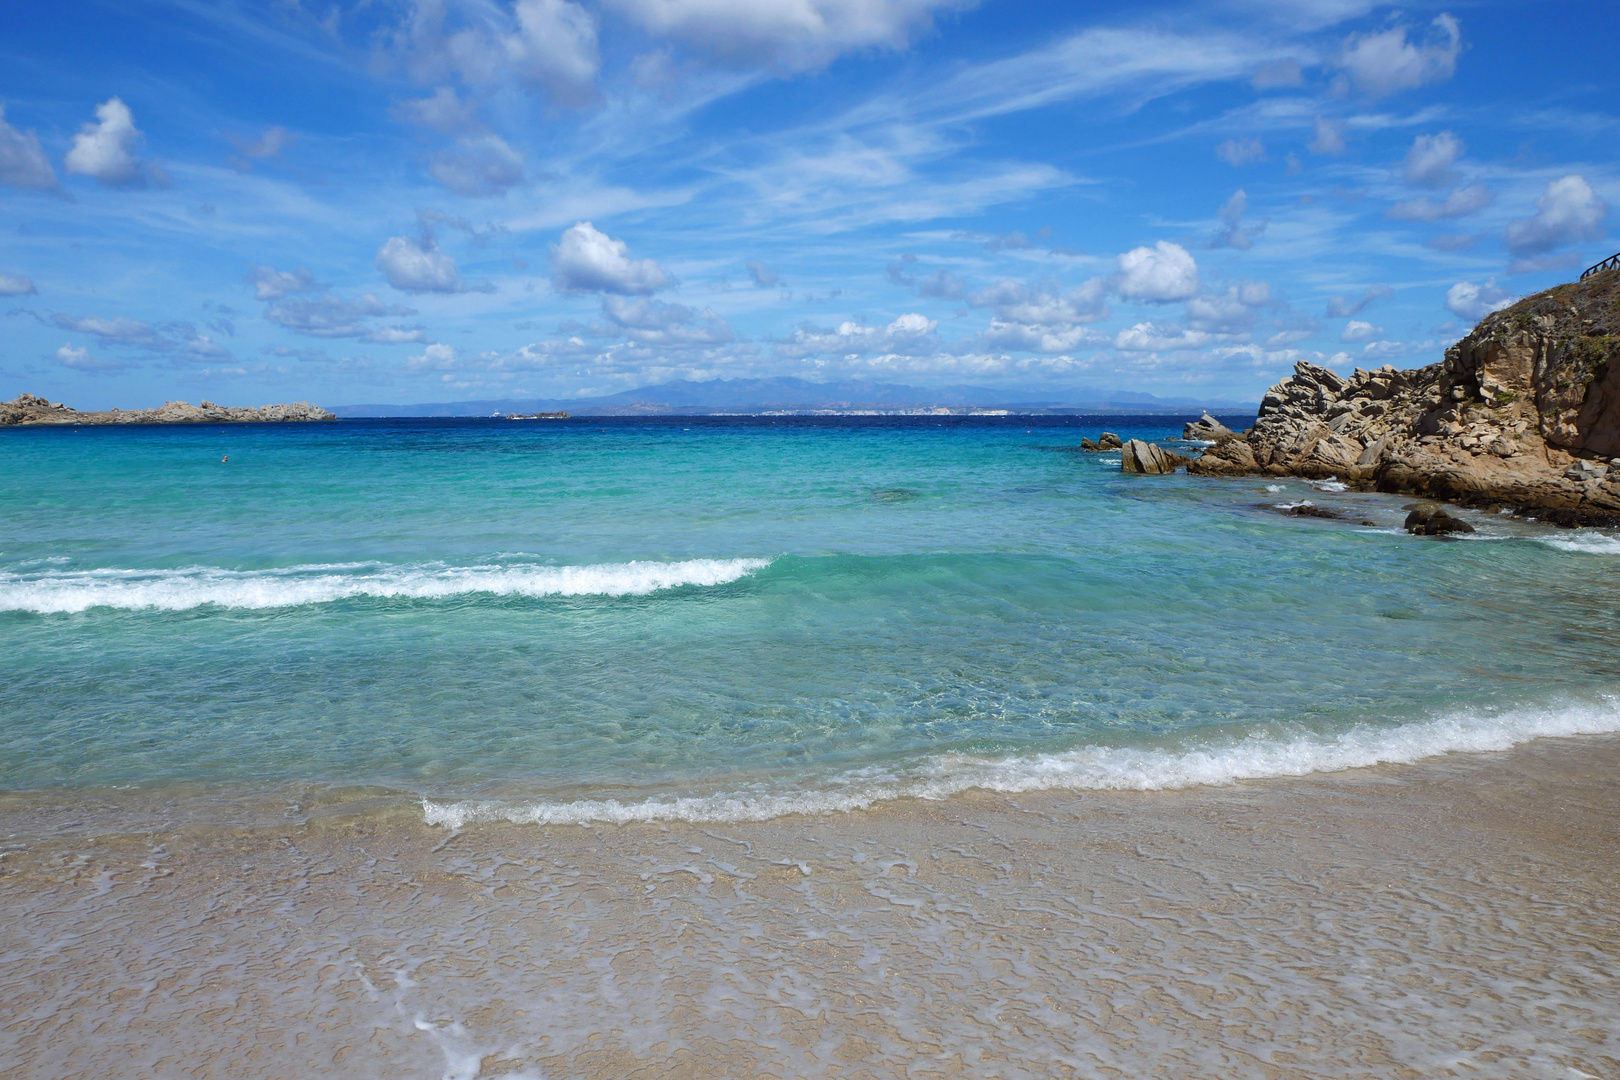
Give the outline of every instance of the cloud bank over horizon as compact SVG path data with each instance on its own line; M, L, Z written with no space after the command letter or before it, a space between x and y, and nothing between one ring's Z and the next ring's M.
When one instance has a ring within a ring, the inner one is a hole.
M1620 120L1606 38L1518 5L1398 7L1364 2L1279 7L1043 6L985 0L445 0L192 9L152 1L87 19L75 3L34 13L0 49L0 290L9 332L0 342L0 382L89 408L178 398L381 402L602 395L675 379L790 376L984 386L988 399L1078 400L1111 391L1251 400L1301 359L1337 367L1428 364L1476 319L1620 249L1620 173L1609 147Z

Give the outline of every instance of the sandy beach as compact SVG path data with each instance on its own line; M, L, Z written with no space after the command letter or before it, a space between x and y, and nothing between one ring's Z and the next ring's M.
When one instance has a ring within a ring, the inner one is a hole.
M543 827L491 824L454 832L422 824L415 804L384 798L331 806L295 825L154 828L149 805L136 832L109 832L117 807L11 798L4 811L0 1073L8 1077L1049 1077L1563 1077L1620 1075L1619 1027L1620 737L1541 740L1504 753L1450 756L1412 765L1167 792L1065 793L900 801L865 812L722 826Z

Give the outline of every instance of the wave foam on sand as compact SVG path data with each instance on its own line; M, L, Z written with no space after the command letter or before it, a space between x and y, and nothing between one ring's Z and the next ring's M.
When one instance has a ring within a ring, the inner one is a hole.
M1334 737L1313 735L1287 739L1254 736L1231 744L1179 751L1095 746L1059 753L991 759L954 754L932 758L908 777L865 769L835 778L822 790L787 792L754 791L625 802L611 799L521 803L489 801L421 802L426 823L454 829L483 821L541 825L760 821L787 815L856 811L901 798L941 799L972 789L1008 794L1052 790L1162 790L1345 770L1383 764L1407 764L1450 753L1500 751L1537 738L1620 732L1620 699L1606 697L1601 703L1519 709L1492 715L1463 714L1390 727L1359 725Z
M330 602L354 597L435 599L475 593L527 597L640 595L685 586L715 586L735 581L770 564L770 559L740 558L664 562L646 561L580 566L503 565L457 566L434 564L383 567L376 564L327 564L240 572L207 566L167 570L106 569L28 574L0 574L0 611L23 611L47 614L80 612L91 608L185 610L211 604L226 608L264 609Z

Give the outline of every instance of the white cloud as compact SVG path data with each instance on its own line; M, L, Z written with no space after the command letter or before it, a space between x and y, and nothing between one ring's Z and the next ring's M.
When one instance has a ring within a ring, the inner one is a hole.
M305 335L322 338L367 337L373 333L373 328L364 321L369 318L383 316L402 316L414 314L411 309L387 305L374 295L368 293L347 301L329 295L311 299L289 299L267 307L265 317L268 321Z
M761 288L771 288L779 284L780 278L778 273L761 261L755 260L747 263L746 267L754 284Z
M443 82L456 75L471 86L488 86L508 79L538 87L563 104L579 104L595 96L594 81L600 66L595 20L581 5L563 0L519 0L509 9L493 0L415 0L407 20L394 34L393 44L408 70L418 81ZM454 91L440 90L431 98L404 106L406 115L426 126L454 123L455 109Z
M805 328L796 331L792 337L777 344L776 352L779 357L800 358L819 355L838 356L847 361L866 356L907 356L930 355L937 349L933 336L938 323L918 313L904 313L882 328L846 320L833 331Z
M1257 161L1266 160L1266 155L1264 145L1259 138L1246 138L1244 139L1228 139L1218 145L1215 152L1217 157L1235 167Z
M1317 117L1314 122L1313 131L1313 141L1306 147L1314 154L1331 156L1344 153L1346 148L1345 131L1344 124L1340 121L1321 117Z
M1402 176L1407 183L1427 187L1442 187L1455 183L1457 178L1451 167L1464 151L1463 142L1451 131L1442 131L1437 135L1417 135L1403 163Z
M1100 320L1110 315L1106 300L1106 281L1101 278L1094 278L1065 293L1056 281L1049 281L1030 286L1011 279L1004 279L970 297L968 302L975 307L991 307L997 319L1005 322L1047 327L1063 327Z
M1409 41L1407 26L1396 26L1379 33L1352 36L1347 39L1340 61L1355 89L1369 97L1380 97L1450 78L1455 72L1456 61L1462 47L1459 22L1448 14L1441 14L1433 20L1423 41Z
M385 344L428 343L429 341L426 331L420 327L395 327L381 328L367 335L365 340L376 343Z
M618 8L652 34L681 40L701 51L726 60L766 64L795 71L818 66L849 50L877 47L900 48L930 26L935 11L970 7L974 0L610 0Z
M1509 223L1504 234L1504 243L1515 256L1525 256L1545 253L1565 244L1601 238L1609 208L1581 175L1570 175L1549 183L1538 200L1536 214L1529 218Z
M1057 324L1053 325L1031 324L992 319L989 325L977 338L975 343L985 348L1053 354L1067 353L1079 348L1105 345L1111 340L1107 335L1089 326Z
M477 127L474 105L459 96L455 88L441 85L430 97L399 102L392 110L394 115L416 125L446 134L458 134Z
M1479 211L1490 205L1494 198L1493 194L1481 184L1476 184L1454 190L1442 201L1426 198L1422 198L1396 203L1386 214L1391 218L1414 221L1434 221L1465 216Z
M1238 189L1230 199L1222 206L1217 215L1223 224L1211 242L1211 246L1217 248L1225 247L1240 250L1249 250L1254 239L1265 231L1266 223L1262 221L1245 229L1243 225L1243 218L1247 208L1248 198L1244 189Z
M25 275L0 272L0 296L11 296L32 295L37 293L37 289L31 279Z
M388 239L377 252L373 263L395 289L406 292L430 292L453 293L465 290L454 258L436 249L431 240L424 243L410 238L396 236Z
M730 325L711 310L699 312L687 306L647 298L632 300L612 294L603 297L603 311L610 321L634 341L643 345L671 346L714 345L735 340Z
M199 333L193 325L183 321L159 326L126 317L72 316L58 313L51 317L51 323L62 329L94 336L106 344L140 349L188 360L207 361L229 358L231 354L208 335Z
M1267 282L1246 280L1228 287L1224 293L1199 296L1189 299L1185 308L1188 325L1195 330L1212 333L1233 334L1245 332L1253 326L1259 310L1272 302L1272 290Z
M1118 257L1119 276L1116 287L1120 295L1127 299L1151 302L1169 302L1187 299L1197 294L1199 287L1199 272L1193 256L1178 244L1160 240L1152 247L1138 247Z
M28 190L51 190L57 187L57 178L33 130L19 131L4 120L4 105L0 103L0 184Z
M913 337L930 334L937 328L937 320L931 320L919 313L908 313L898 316L887 328L887 333L892 336Z
M554 285L561 291L587 291L646 296L665 287L671 282L668 276L653 259L632 260L625 242L602 233L587 220L566 229L551 249Z
M408 371L446 370L455 369L458 365L454 347L442 344L428 344L422 354L407 358L406 366Z
M56 363L64 367L79 371L103 374L123 370L131 365L122 361L99 359L91 355L86 348L66 343L56 349L53 355Z
M1382 338L1385 333L1384 329L1365 321L1352 319L1346 325L1341 334L1341 341L1348 343L1367 342Z
M263 301L278 299L286 295L314 291L321 289L307 269L302 267L290 272L278 271L268 266L252 265L246 280L255 287L255 299Z
M963 297L966 292L966 284L950 270L942 268L926 278L918 285L918 292L921 296L955 300Z
M1511 305L1516 298L1512 294L1496 286L1493 278L1482 285L1465 281L1454 284L1448 291L1445 302L1446 308L1454 314L1466 320L1476 321L1495 311L1500 310Z
M117 96L96 107L97 122L84 124L73 139L73 145L66 155L64 163L68 172L89 176L108 186L122 186L142 183L146 178L146 170L134 154L144 138L135 126L131 111Z
M1116 334L1114 341L1115 348L1126 352L1158 352L1191 350L1201 348L1210 343L1212 339L1208 333L1171 327L1162 327L1150 321L1137 324Z
M429 164L428 171L431 176L458 194L469 197L489 197L501 194L524 181L523 158L504 140L492 132L460 138L453 149L444 150L435 155Z

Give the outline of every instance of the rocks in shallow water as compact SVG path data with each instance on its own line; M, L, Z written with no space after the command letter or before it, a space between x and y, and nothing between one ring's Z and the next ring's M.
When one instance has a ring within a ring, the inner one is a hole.
M1123 444L1121 451L1121 470L1126 473L1158 475L1171 473L1188 462L1187 458L1142 440L1134 439Z
M1103 432L1098 440L1083 437L1080 444L1082 450L1089 452L1100 452L1120 449L1122 445L1120 437L1116 434L1109 432Z
M1457 533L1474 533L1474 528L1466 522L1451 516L1441 507L1430 505L1419 505L1412 509L1405 520L1404 526L1408 532L1420 535L1436 536Z
M1183 440L1213 441L1224 435L1231 435L1232 431L1205 411L1198 420L1187 423L1184 427L1182 435Z
M1307 502L1300 504L1277 508L1284 514L1290 516L1340 520L1344 516L1337 511L1324 507L1320 507Z

